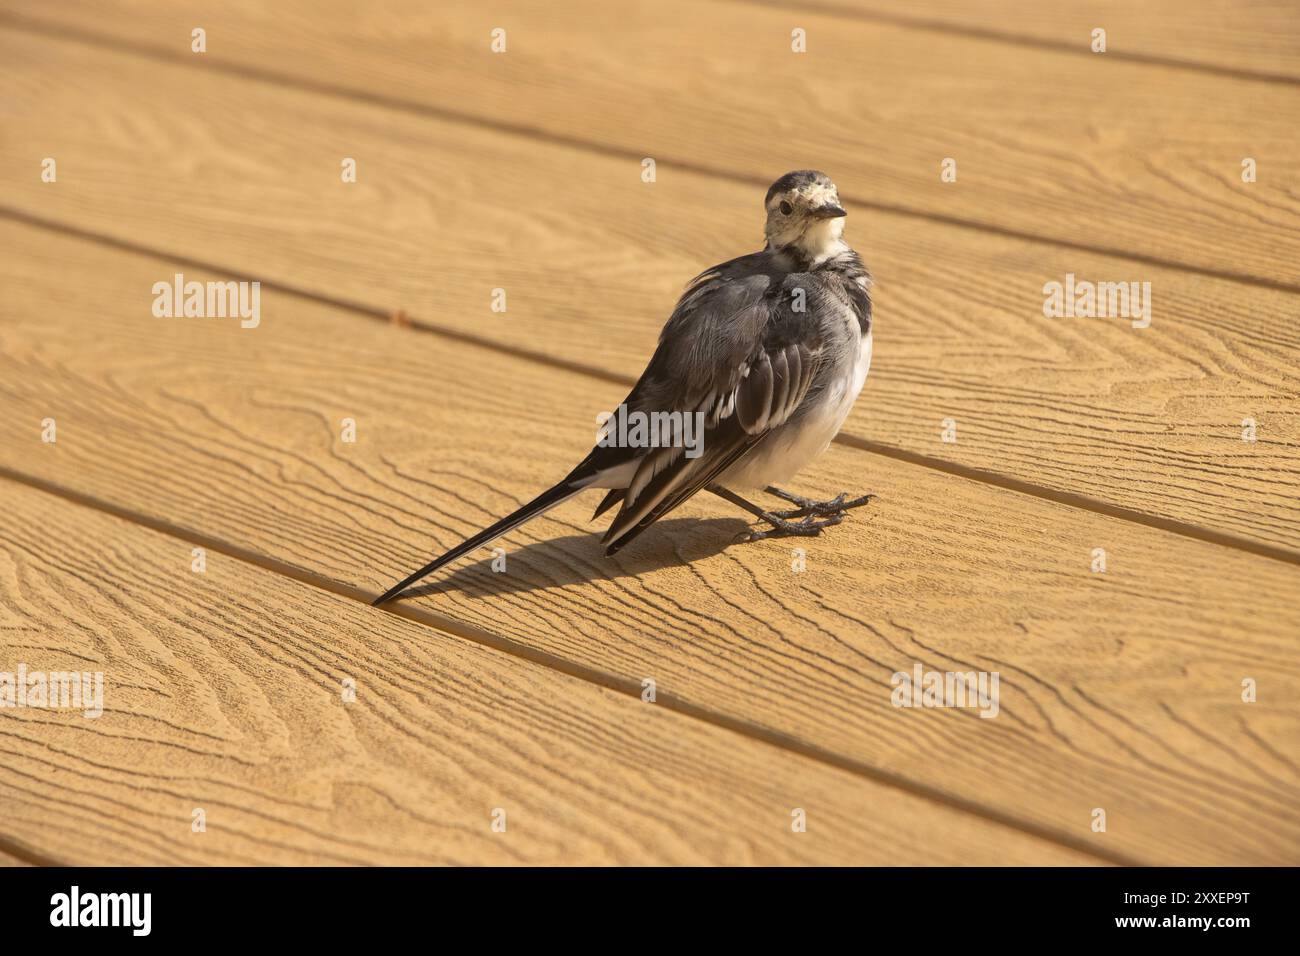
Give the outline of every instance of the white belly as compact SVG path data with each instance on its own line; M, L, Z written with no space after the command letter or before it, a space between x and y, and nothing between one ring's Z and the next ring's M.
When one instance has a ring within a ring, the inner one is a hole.
M866 381L871 361L872 337L869 331L861 343L858 360L851 373L833 386L823 400L817 415L803 418L797 429L786 427L770 436L755 450L721 476L720 483L737 492L787 482L815 457L825 450L843 425Z

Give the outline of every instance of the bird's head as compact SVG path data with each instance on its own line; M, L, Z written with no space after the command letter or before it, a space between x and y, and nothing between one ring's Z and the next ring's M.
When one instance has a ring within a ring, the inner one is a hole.
M787 249L793 247L813 260L828 254L840 243L846 212L841 205L836 186L826 174L813 170L800 170L788 173L776 180L768 190L765 201L766 215L765 238L770 249Z

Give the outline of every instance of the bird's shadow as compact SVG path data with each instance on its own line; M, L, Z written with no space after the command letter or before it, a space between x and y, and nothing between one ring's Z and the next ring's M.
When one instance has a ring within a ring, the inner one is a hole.
M638 575L670 566L684 565L719 553L729 546L739 544L741 536L750 530L750 524L739 518L682 518L661 520L612 558L605 556L598 529L506 549L504 572L493 571L493 554L486 546L450 573L407 591L406 598L456 592L475 597L520 593Z

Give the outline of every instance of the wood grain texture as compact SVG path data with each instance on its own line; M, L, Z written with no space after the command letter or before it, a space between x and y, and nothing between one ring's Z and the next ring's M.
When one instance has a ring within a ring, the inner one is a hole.
M66 709L9 708L0 719L0 828L58 860L81 865L162 864L902 864L921 846L927 863L1088 863L1090 858L1014 830L371 608L212 552L204 574L192 573L189 543L6 481L0 483L0 589L5 605L31 629L0 635L0 670L23 660L31 671L98 671L104 674L103 715L93 719ZM790 830L795 806L807 813L807 832ZM195 807L205 810L205 833L190 830ZM491 829L495 808L505 810L505 833ZM356 700L343 702L343 680L355 681Z
M1089 53L1092 29L1107 29L1109 55L1292 81L1300 80L1300 9L1289 0L1143 0L1140 4L1121 0L924 0L814 0L797 5L873 20L879 19L931 29L947 29L974 35Z
M403 613L628 690L654 678L660 703L811 755L869 778L886 779L1122 860L1162 863L1294 863L1300 859L1300 729L1297 568L837 446L806 476L809 493L874 490L880 499L829 535L806 543L807 571L794 574L789 541L731 546L745 524L719 501L696 499L613 560L602 558L584 498L507 537L508 573L469 560L401 604ZM621 398L619 387L432 335L382 325L264 288L261 326L243 331L229 320L155 319L149 314L151 284L171 276L174 265L14 224L0 273L11 294L0 330L0 467L243 553L269 566L368 596L564 473L592 442L595 414ZM919 663L932 670L996 670L1002 677L1001 713L988 721L967 710L895 708L890 677ZM1249 676L1261 687L1258 704L1241 703L1241 682ZM40 444L40 422L58 421L57 444ZM341 418L357 421L357 443L340 442ZM1091 812L1107 810L1107 834L1090 833ZM1097 547L1109 554L1106 574L1089 571ZM375 635L388 630L389 616L364 618Z
M17 856L10 855L10 854L0 849L0 867L25 867L33 865L27 861Z
M0 146L6 206L383 312L401 309L415 321L558 362L605 370L628 382L640 373L682 283L707 265L752 250L762 222L758 190L686 172L646 186L625 163L571 148L92 49L3 31L6 112ZM1295 376L1300 298L1291 294L1008 238L991 236L854 208L848 232L878 274L875 360L868 391L845 430L852 439L1233 536L1243 541L1300 553L1300 391ZM1150 280L1154 319L1142 330L1123 319L1045 319L1042 284L1071 274L1096 280ZM338 179L341 156L358 158L359 182L345 186ZM39 158L58 156L59 182L39 182ZM494 287L509 294L506 315L489 310ZM1256 443L1240 440L1246 417L1259 423ZM956 444L939 440L945 418L957 423Z
M1091 55L1087 57L815 12L741 3L677 1L614 5L595 0L512 2L394 0L357 5L241 0L216 7L201 0L84 0L56 5L26 0L10 5L13 17L60 31L84 31L200 67L222 65L323 88L351 90L368 101L398 103L584 143L622 157L633 180L643 156L657 159L661 184L689 169L707 169L763 187L787 169L815 166L830 172L853 203L984 225L1057 242L1298 286L1295 264L1300 258L1300 200L1293 173L1300 88ZM209 31L208 53L190 54L190 31L200 23ZM941 183L940 164L946 156L958 160L958 182ZM490 30L507 28L507 53L490 53ZM1243 157L1257 160L1258 182L1241 182ZM807 54L791 53L793 28L807 31Z

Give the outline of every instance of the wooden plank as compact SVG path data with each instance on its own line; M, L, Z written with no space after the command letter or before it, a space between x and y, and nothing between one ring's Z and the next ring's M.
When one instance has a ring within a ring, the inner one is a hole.
M410 115L9 32L0 32L8 68L0 84L6 103L0 159L8 206L385 312L401 309L417 321L559 362L608 371L626 382L638 375L684 281L709 264L754 249L762 198L755 188L683 172L646 186L629 164L580 150ZM1248 546L1300 553L1300 401L1292 366L1300 342L1295 295L1002 237L986 236L854 207L848 230L879 276L873 377L845 434L888 449L1222 534ZM1151 281L1154 318L1147 329L1121 319L1045 319L1041 286L1072 274L1095 279ZM346 187L338 179L341 156L358 158L360 181ZM59 182L41 183L39 159L58 157ZM507 314L490 311L493 288L507 290ZM1257 442L1241 441L1246 418L1258 422ZM943 420L956 422L958 442L942 442Z
M1284 81L1300 81L1300 12L1289 0L1144 0L1140 3L1115 0L924 0L818 0L800 5L846 15L918 26L925 29L949 29L977 36L1040 44L1089 53L1092 31L1098 27L1107 30L1108 54L1156 62L1180 64Z
M1032 836L391 615L213 552L202 575L191 572L191 544L11 482L1 482L0 587L6 605L32 628L29 637L6 636L0 669L22 660L29 673L76 670L103 675L102 715L92 719L69 709L14 708L0 718L0 829L61 861L80 865L183 864L894 864L924 862L1081 864L1090 858ZM807 832L791 832L791 812L806 810ZM492 830L495 809L505 810L505 832ZM194 808L204 810L204 832L193 832ZM355 700L344 702L343 680L354 680Z
M11 855L0 848L0 867L25 867L33 865L27 861L17 856Z
M1300 857L1296 796L1299 735L1297 568L837 446L805 479L809 493L872 490L880 499L828 536L804 544L806 570L796 573L790 541L730 546L745 523L720 501L695 499L614 559L603 558L582 498L509 536L506 574L469 560L402 605L400 612L634 693L653 678L660 704L771 740L866 776L883 777L1122 860L1167 863L1295 863ZM437 336L378 324L264 287L259 327L242 330L233 320L157 319L150 315L150 286L173 275L174 265L13 224L0 271L9 295L0 329L0 467L243 553L271 567L367 596L564 473L592 441L596 413L621 398L620 387ZM925 669L998 671L1002 687L998 718L982 720L969 710L896 708L891 701L893 674ZM1258 681L1259 702L1241 702L1242 679ZM38 440L44 418L57 420L57 443ZM1105 835L1090 831L1094 807L1109 814ZM1089 570L1096 547L1109 554L1105 574ZM356 421L357 442L342 442L341 419ZM388 617L365 617L370 633L387 633ZM185 278L203 282L214 276L185 267Z
M1294 264L1300 259L1300 208L1290 170L1299 142L1300 87L1090 55L1086 57L825 14L744 4L695 2L613 5L596 0L508 2L395 0L323 7L315 0L266 5L255 0L212 5L201 0L84 0L56 5L24 0L10 6L9 22L38 23L62 35L86 32L194 66L221 66L323 88L349 90L364 98L531 131L544 138L581 142L620 156L633 180L644 156L659 161L659 183L670 183L686 169L707 169L763 188L782 171L813 165L830 171L853 203L988 226L1078 247L1116 250L1140 261L1157 260L1299 287ZM210 37L206 54L190 54L190 31L201 23ZM507 28L507 53L490 53L490 30ZM957 183L940 181L943 159L957 160ZM795 27L807 31L807 54L790 51ZM1244 158L1257 161L1257 182L1242 182Z

